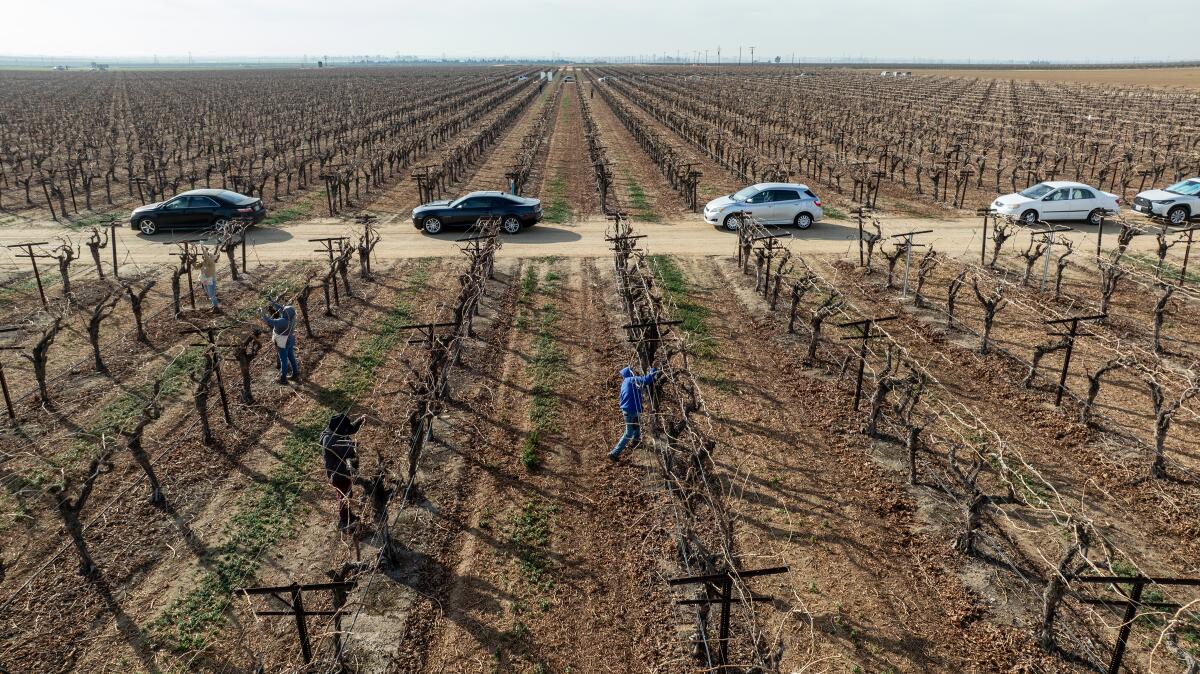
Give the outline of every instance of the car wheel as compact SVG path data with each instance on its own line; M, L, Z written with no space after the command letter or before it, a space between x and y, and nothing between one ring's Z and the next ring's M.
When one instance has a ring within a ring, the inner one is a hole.
M739 222L738 218L735 214L731 214L726 216L723 223L725 229L732 232L736 232L739 227Z
M807 213L799 213L794 220L794 224L798 229L805 230L811 227L813 223L813 219L811 215Z
M441 221L435 217L427 217L422 222L422 229L428 234L437 234L441 232L443 228Z
M138 229L144 234L149 235L154 235L157 231L157 226L153 219L148 218L144 218L138 221Z
M1099 226L1103 219L1103 211L1100 209L1095 209L1088 214L1087 221L1092 225Z
M1028 209L1021 214L1020 219L1021 222L1027 225L1037 224L1038 219L1038 214L1036 210L1032 209Z
M509 215L504 217L501 226L503 231L508 234L516 234L520 232L522 228L522 222L515 216Z
M1176 206L1169 211L1167 215L1168 222L1173 225L1180 225L1185 223L1188 218L1188 211L1186 207L1180 206Z
M218 217L213 223L214 228L221 229L225 228L231 222L227 219L222 217Z

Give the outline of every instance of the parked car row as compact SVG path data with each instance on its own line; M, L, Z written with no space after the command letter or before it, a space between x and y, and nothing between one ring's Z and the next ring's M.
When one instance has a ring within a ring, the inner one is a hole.
M824 217L820 199L806 184L773 182L755 184L708 202L702 211L705 222L735 232L742 213L764 224L808 229ZM150 236L161 230L220 228L235 219L249 220L255 225L264 219L268 211L261 199L222 189L200 189L184 192L168 200L135 208L129 221L132 228ZM1098 226L1104 216L1120 211L1121 199L1116 195L1076 181L1045 181L1018 192L998 197L990 206L997 212L1026 223L1079 220ZM512 235L540 222L544 214L540 200L497 191L475 191L452 200L440 200L416 206L411 215L413 226L429 234L438 234L449 228L468 228L484 217L501 218L501 231ZM1140 192L1131 205L1136 212L1161 217L1173 225L1181 225L1200 214L1200 178L1191 178L1164 188Z

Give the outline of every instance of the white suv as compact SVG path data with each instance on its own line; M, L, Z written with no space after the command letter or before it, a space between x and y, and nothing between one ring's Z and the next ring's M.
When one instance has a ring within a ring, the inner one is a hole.
M815 222L819 222L823 216L820 199L805 185L788 183L760 183L745 188L733 194L717 198L706 205L703 212L705 221L714 225L720 225L730 231L736 231L738 226L738 213L744 212L763 224L778 225L793 225L800 229L808 229Z
M1163 216L1171 225L1182 225L1192 217L1200 213L1200 178L1193 178L1175 184L1163 189L1157 189L1141 192L1134 198L1133 209L1143 214Z

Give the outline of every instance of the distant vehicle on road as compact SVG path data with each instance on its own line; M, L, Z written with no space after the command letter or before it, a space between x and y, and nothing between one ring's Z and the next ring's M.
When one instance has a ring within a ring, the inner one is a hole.
M168 200L138 207L131 213L130 224L132 229L138 230L147 235L152 235L162 230L189 229L193 230L223 227L235 219L248 219L254 224L261 222L266 215L267 209L260 199L221 189L198 189L182 193Z
M1144 214L1163 216L1171 225L1181 225L1200 213L1200 178L1191 178L1162 189L1143 191L1136 196L1133 202L1133 210Z
M719 225L730 231L736 231L738 227L738 213L745 212L764 224L777 225L791 224L802 230L806 230L815 222L819 222L823 216L820 199L806 185L789 183L760 183L745 188L735 193L712 200L704 208L704 221L714 225Z
M570 82L575 82L576 80L575 76L573 75L566 75L563 79L563 83Z
M1117 195L1109 193L1082 183L1066 181L1047 181L1035 185L1021 192L1000 196L991 205L998 213L1015 218L1026 224L1033 224L1040 220L1047 221L1081 220L1097 226L1106 213L1119 211L1120 199Z
M501 219L501 231L510 234L517 234L525 227L533 226L542 219L543 211L540 200L518 196L498 191L475 191L453 200L440 200L421 205L412 211L413 225L429 234L438 234L448 227L463 228L472 226L482 217L496 217Z

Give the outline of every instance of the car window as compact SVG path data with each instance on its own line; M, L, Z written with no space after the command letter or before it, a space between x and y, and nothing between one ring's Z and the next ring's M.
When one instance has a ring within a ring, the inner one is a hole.
M194 196L189 198L190 199L190 203L189 207L194 208L215 208L220 206L213 199L202 196Z
M164 210L170 210L183 209L188 207L188 198L184 197L180 197L164 205Z
M483 206L482 199L478 198L468 198L470 199L465 199L456 206L458 208L478 208Z
M817 196L810 190L804 190L805 194L810 198L815 199L817 199Z
M1045 198L1045 201L1057 201L1064 200L1068 198L1068 190L1064 189L1060 189L1053 192Z
M766 203L770 200L771 192L770 190L764 190L745 200L748 203L759 204Z
M1030 199L1039 199L1043 197L1053 189L1049 186L1044 184L1038 184L1019 193L1020 195Z
M777 202L798 200L800 197L796 191L792 190L773 190L774 194L772 200Z
M1094 199L1095 197L1094 193L1090 190L1077 188L1072 190L1072 199Z

